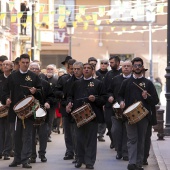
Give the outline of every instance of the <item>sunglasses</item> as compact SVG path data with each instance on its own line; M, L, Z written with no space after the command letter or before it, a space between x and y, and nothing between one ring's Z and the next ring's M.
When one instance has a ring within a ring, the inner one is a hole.
M101 64L103 64L107 65L109 63L105 62L101 62Z
M134 64L133 67L135 68L139 67L137 68L142 68L143 65L141 64Z

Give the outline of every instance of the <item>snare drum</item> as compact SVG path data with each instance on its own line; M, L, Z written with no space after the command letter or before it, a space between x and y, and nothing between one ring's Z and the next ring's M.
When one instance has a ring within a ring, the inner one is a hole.
M0 118L6 117L8 114L8 109L10 109L6 106L1 104L1 101L0 104Z
M75 120L77 124L77 127L84 126L82 125L86 124L95 118L96 116L91 107L89 103L87 104L86 104L74 110L71 114Z
M142 102L138 101L140 102L137 102L127 108L123 113L128 119L129 124L134 124L136 123L145 117L149 112L142 104Z
M17 103L14 107L15 108L13 108L19 118L22 119L22 120L31 116L38 110L39 106L39 101L34 98L34 97L30 95L28 96Z
M122 119L123 114L123 110L121 109L119 104L117 102L113 105L113 109L115 113L115 117L118 119Z
M38 126L44 123L46 118L47 113L45 109L41 107L37 109L39 110L36 111L36 118L34 124L36 126Z

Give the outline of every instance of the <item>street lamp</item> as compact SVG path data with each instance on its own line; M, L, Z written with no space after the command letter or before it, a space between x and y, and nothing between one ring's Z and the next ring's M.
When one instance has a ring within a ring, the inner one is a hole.
M34 37L35 37L34 34L35 36L34 32L35 34L34 29L34 17L35 5L34 0L32 0L32 28L31 41L31 59L33 62L34 58L34 50L35 46Z
M168 0L168 5L167 9L168 11L167 15L168 13L167 22L167 60L166 75L165 74L166 82L166 94L165 94L167 102L166 105L166 115L165 128L164 130L165 136L170 136L170 5Z
M149 23L149 49L150 65L150 80L153 81L153 62L152 47L152 23L154 22L155 18L155 12L156 8L154 3L153 5L152 2L148 7L146 11L146 17L148 17L147 19Z
M72 22L68 22L67 25L67 33L69 36L69 56L72 56L71 52L72 40L72 36L74 33L74 28Z

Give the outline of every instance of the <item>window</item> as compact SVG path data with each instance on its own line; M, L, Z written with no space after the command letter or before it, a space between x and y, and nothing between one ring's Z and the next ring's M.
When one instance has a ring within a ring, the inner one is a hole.
M111 19L115 20L113 21L134 22L147 22L151 21L154 22L155 20L156 11L155 13L156 8L156 4L155 1L157 0L145 0L147 1L141 0L111 0L111 13L112 11Z
M68 16L66 16L66 22L70 21L74 21L74 16L75 4L75 0L54 0L54 7L55 13L54 20L55 22L58 21L59 16L58 12L59 8L59 5L65 5L66 6L66 10L70 11L70 15Z

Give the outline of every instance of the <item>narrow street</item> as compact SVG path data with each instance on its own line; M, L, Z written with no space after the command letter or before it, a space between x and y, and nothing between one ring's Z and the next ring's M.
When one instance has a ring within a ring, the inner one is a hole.
M40 159L38 158L36 159L37 163L33 164L32 165L32 169L37 170L75 170L74 164L72 164L72 160L63 160L63 158L65 151L64 137L63 134L57 134L53 133L52 136L52 142L48 143L48 147L46 157L47 155L47 163L41 163ZM99 170L126 170L128 162L126 162L122 160L116 160L116 152L112 149L109 148L110 142L108 136L105 136L106 142L98 142L98 147L97 158L96 162L94 166L94 169ZM149 161L149 165L144 167L145 170L159 170L158 165L152 150L151 151ZM23 169L21 165L15 168L11 168L7 166L12 162L13 158L10 159L12 160L6 161L2 159L0 161L0 170L16 170ZM79 169L85 169L85 165L84 165ZM38 144L37 147L39 146Z

